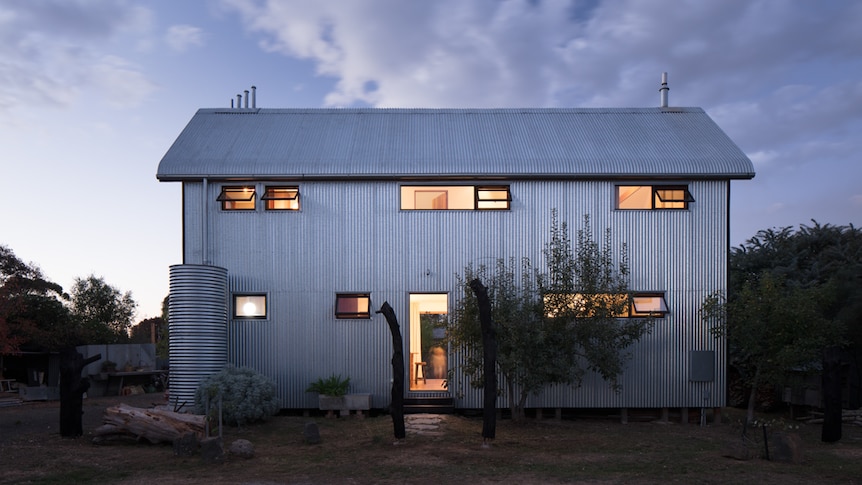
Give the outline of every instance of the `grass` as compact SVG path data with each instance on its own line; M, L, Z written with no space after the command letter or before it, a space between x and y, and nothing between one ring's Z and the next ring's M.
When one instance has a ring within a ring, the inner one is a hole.
M759 458L741 462L724 456L730 445L741 441L740 428L732 424L736 418L731 410L725 412L726 424L707 426L637 422L623 424L609 419L498 421L497 438L488 449L481 446L482 419L451 415L445 422L443 436L410 435L402 444L394 445L391 417L385 415L366 419L278 416L266 423L225 430L225 444L242 437L254 443L257 455L249 461L228 456L223 463L204 463L200 457L174 457L171 445L152 445L127 441L97 447L85 437L74 441L54 435L23 435L0 448L5 473L0 476L0 483L180 483L215 485L225 483L414 483L418 484L471 483L755 483L759 485L811 483L857 483L862 475L862 428L844 425L844 437L839 443L821 443L819 426L802 426L798 431L803 440L805 462L799 465L774 462ZM309 420L317 421L322 440L317 446L304 443L303 428Z

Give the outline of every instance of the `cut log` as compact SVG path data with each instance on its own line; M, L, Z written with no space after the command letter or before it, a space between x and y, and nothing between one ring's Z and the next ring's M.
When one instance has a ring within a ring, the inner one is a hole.
M185 414L157 408L145 409L121 404L106 409L102 425L93 432L97 438L115 435L127 435L140 439L145 439L151 443L170 442L189 433L194 433L200 438L204 435L205 417L199 415Z

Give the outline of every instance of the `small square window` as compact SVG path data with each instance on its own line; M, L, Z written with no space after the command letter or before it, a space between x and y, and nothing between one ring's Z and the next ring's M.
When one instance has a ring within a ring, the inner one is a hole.
M235 186L229 187L227 186L222 188L221 193L216 200L222 203L221 208L224 210L255 210L255 190L254 186Z
M234 303L233 314L234 318L253 318L262 319L266 318L267 314L266 295L257 294L255 295L234 295Z
M267 186L264 194L261 199L266 201L266 210L290 210L295 211L299 210L299 191L298 187L271 187Z
M370 318L370 294L366 293L351 293L347 294L336 294L336 304L335 317L341 319L366 319Z
M631 316L636 317L664 317L668 312L668 308L663 294L636 294L632 296L632 305Z
M476 188L476 206L478 210L510 210L511 195L509 190L509 186L480 186Z

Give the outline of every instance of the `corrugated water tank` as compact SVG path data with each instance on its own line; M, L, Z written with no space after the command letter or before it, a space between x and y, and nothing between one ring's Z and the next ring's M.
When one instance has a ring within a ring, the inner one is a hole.
M190 411L194 406L194 394L200 382L208 376L223 369L227 361L228 286L226 268L207 265L191 265L184 264L170 266L170 289L168 319L169 323L170 345L169 401L174 407L183 406L183 410Z

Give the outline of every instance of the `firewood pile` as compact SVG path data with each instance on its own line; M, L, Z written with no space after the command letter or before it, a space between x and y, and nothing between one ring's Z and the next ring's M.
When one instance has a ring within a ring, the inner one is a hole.
M862 410L842 410L842 422L858 426L862 426ZM812 411L808 417L800 418L797 420L810 424L822 424L824 420L823 413L821 412Z
M103 419L103 424L94 431L95 437L93 442L100 443L116 437L132 437L138 440L146 440L153 443L171 442L190 433L196 434L199 440L204 435L205 425L205 417L198 415L179 413L164 408L154 408L144 409L121 404L106 409Z

